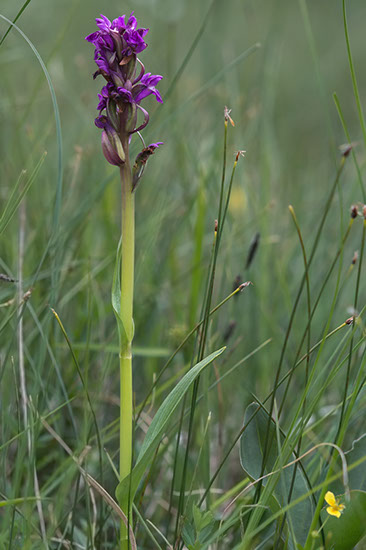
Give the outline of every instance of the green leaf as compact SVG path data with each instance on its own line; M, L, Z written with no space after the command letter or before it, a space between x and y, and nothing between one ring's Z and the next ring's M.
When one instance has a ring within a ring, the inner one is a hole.
M181 400L195 379L201 374L202 370L218 357L227 348L223 347L210 355L191 368L186 374L178 383L164 401L155 415L147 432L131 475L121 480L116 489L116 496L119 503L124 502L129 494L132 501L141 480L163 436L165 428L170 418L178 406Z
M340 518L330 516L323 510L322 517L323 521L327 520L323 528L326 534L326 540L330 542L329 547L333 550L352 550L355 546L366 534L366 492L362 491L350 491L351 498L350 503L341 499L346 506Z
M193 505L193 519L194 525L186 518L182 532L182 537L185 544L189 550L200 550L217 529L217 524L211 511L203 512L195 505Z
M198 541L203 544L206 542L216 529L216 522L212 519L210 524L201 529L198 534Z
M20 204L23 198L35 180L38 173L46 157L47 153L43 153L40 159L32 173L27 182L23 184L23 177L26 172L22 171L16 183L13 188L11 195L0 218L0 234L4 231L11 220L16 211Z
M201 531L203 529L213 521L213 515L211 511L207 511L205 512L201 511L199 507L194 504L192 509L194 522L197 532Z
M262 462L266 439L272 443L267 453L267 460L264 475L280 468L278 461L281 451L279 444L276 423L271 420L267 435L268 419L268 413L261 408L247 427L240 439L240 462L247 475L253 480L258 479L261 475ZM286 514L286 520L290 525L298 543L305 544L309 527L311 523L314 508L312 499L309 497L292 507ZM288 497L294 473L294 465L282 470L273 494L281 506L288 504ZM299 463L296 470L291 499L294 501L309 491L310 487ZM245 411L244 424L248 422L260 406L256 403L251 403ZM280 437L281 446L284 439L283 433ZM295 457L293 454L288 462L292 461ZM268 480L263 479L263 486Z
M17 506L17 505L29 502L36 502L42 500L46 500L42 498L34 496L35 497L28 497L16 498L5 500L0 501L0 507L13 506Z
M193 549L195 544L195 531L194 527L189 521L185 521L182 531L182 537L185 544L189 550Z

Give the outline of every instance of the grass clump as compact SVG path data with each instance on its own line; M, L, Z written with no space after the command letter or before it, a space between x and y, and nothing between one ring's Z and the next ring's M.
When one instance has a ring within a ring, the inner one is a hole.
M285 1L281 10L264 2L170 2L131 2L126 6L151 33L144 60L151 71L161 73L162 108L146 98L151 121L142 134L147 144L158 136L164 143L148 166L136 191L135 274L133 366L131 471L120 472L119 456L127 451L120 443L119 340L110 295L121 224L119 170L105 162L92 120L98 86L89 78L94 69L88 46L83 40L103 7L97 0L56 4L40 9L35 0L16 3L5 0L2 8L0 50L1 79L0 110L2 116L0 304L1 349L0 376L0 549L116 548L127 517L131 521L120 548L220 549L289 548L362 548L366 515L364 461L366 456L364 417L365 404L364 249L366 229L365 184L365 126L362 103L365 81L361 65L363 2L337 2L331 6ZM128 145L132 162L142 149L137 138ZM105 15L118 17L121 8L113 1Z

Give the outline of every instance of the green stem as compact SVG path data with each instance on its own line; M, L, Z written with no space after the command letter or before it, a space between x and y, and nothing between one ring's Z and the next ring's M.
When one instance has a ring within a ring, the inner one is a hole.
M130 474L132 467L133 419L132 358L132 343L134 332L133 315L134 269L135 216L134 211L134 195L132 188L131 168L126 153L126 162L120 169L122 192L122 232L121 243L122 249L121 272L121 316L125 334L120 337L120 473L121 480ZM123 511L128 518L130 525L132 522L132 504L127 493L121 505ZM128 531L125 524L121 521L121 550L128 550L129 546Z

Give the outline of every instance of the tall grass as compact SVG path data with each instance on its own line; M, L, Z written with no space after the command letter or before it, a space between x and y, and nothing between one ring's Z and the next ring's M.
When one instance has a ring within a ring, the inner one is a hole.
M104 161L93 122L98 85L92 81L93 59L83 37L90 32L100 11L113 18L133 10L142 26L150 27L146 62L153 72L163 74L164 106L158 112L151 100L151 120L144 139L164 141L164 148L150 161L136 194L136 252L134 318L134 473L127 486L136 486L129 546L143 549L354 548L365 534L365 329L364 324L365 166L363 28L366 7L362 1L290 2L252 2L134 1L127 4L73 1L46 4L3 1L0 24L1 202L0 307L1 346L0 367L0 549L116 548L122 514L117 502L126 485L118 486L119 414L118 338L109 297L120 231L120 174ZM340 518L327 515L324 496L330 489L346 507ZM223 113L227 104L235 127ZM244 158L235 155L245 148Z

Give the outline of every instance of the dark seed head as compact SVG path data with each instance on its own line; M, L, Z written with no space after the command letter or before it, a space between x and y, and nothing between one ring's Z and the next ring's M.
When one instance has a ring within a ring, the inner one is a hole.
M357 217L358 213L358 207L356 205L352 205L351 208L351 218L355 219Z
M344 144L346 145L342 146L342 155L346 158L347 158L352 150L353 146L353 144Z

